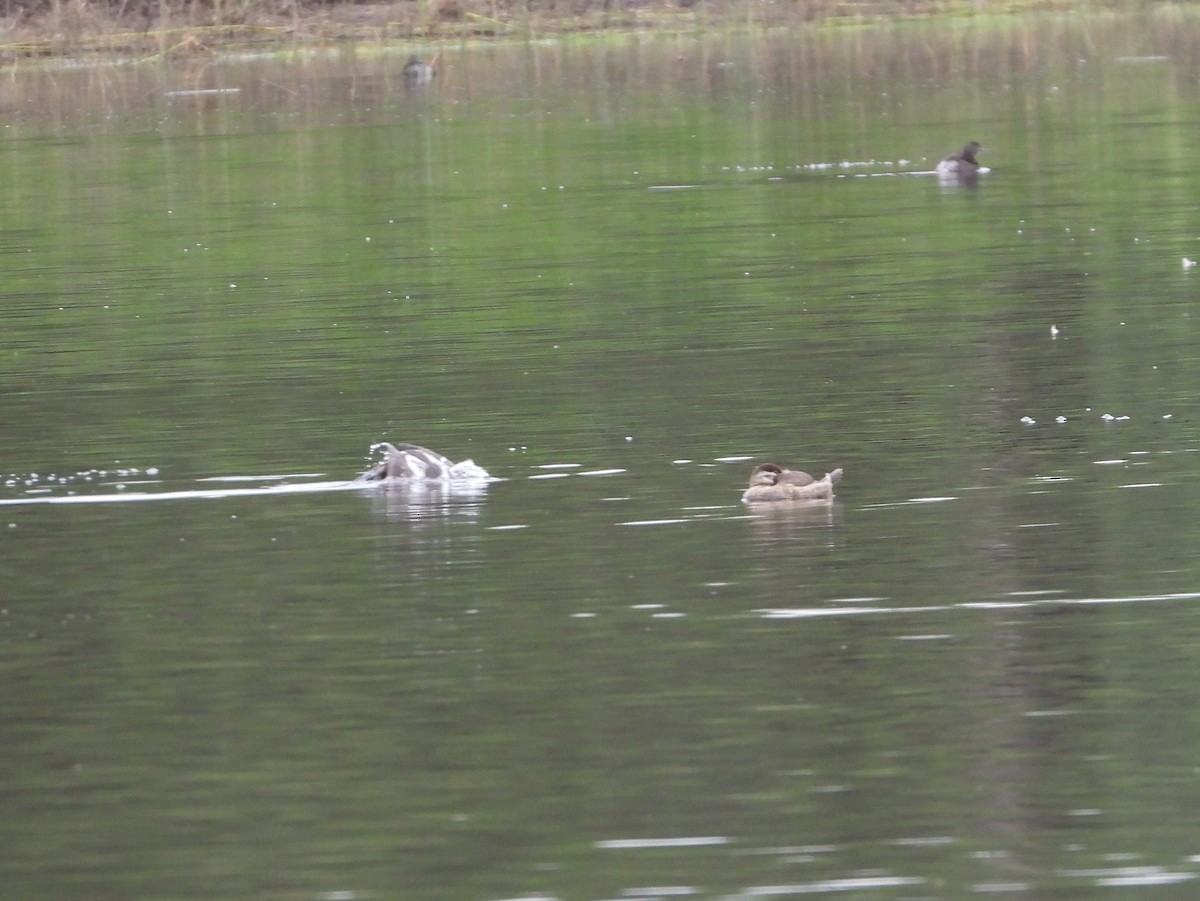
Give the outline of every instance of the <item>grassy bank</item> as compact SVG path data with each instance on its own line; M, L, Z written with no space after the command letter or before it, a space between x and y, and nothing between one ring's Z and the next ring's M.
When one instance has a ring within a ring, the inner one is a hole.
M1006 0L999 2L956 0L399 0L389 3L322 3L309 0L23 0L5 0L0 6L0 63L13 63L22 59L110 54L150 57L202 55L233 48L345 42L441 41L615 29L677 29L788 26L814 22L851 23L915 17L988 17L1034 11L1094 12L1129 8L1129 3L1093 3L1064 0ZM1170 4L1152 4L1145 8L1170 11L1184 9Z

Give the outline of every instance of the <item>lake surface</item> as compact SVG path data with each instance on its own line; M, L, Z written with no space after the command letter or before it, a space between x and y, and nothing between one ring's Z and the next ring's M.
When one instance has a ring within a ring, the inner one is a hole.
M1193 898L1200 873L1200 564L1200 267L1200 182L1195 163L1200 22L1169 12L1139 18L696 36L670 34L445 49L433 85L409 87L399 71L411 47L143 66L10 70L1 81L0 242L4 268L0 411L1 885L19 899L538 899L848 897ZM501 480L473 492L349 486L380 440L416 442L483 465ZM753 463L767 459L817 472L846 469L832 505L761 511L738 502ZM929 170L972 138L990 169L974 186L942 186Z

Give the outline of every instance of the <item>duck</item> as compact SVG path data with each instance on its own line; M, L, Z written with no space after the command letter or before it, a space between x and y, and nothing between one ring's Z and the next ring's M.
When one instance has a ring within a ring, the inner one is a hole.
M492 478L486 470L469 459L456 463L444 456L427 448L413 444L394 445L386 441L371 448L382 448L385 453L384 459L357 477L354 482L375 482L389 480L406 480L412 482L439 482L488 481Z
M402 70L405 77L410 83L425 83L430 82L433 78L435 73L432 65L426 63L416 56L411 55Z
M842 478L843 470L839 468L827 473L820 480L803 471L785 469L773 463L763 463L755 467L751 474L748 487L742 496L742 501L747 503L816 500L831 500L834 495L834 485Z
M938 163L935 171L939 178L966 180L972 179L979 173L982 168L975 155L983 149L977 141L969 141L963 148L960 153L946 157Z

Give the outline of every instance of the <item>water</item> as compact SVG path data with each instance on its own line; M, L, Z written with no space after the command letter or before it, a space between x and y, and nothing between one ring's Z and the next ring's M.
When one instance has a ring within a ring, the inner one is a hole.
M5 271L0 453L3 884L19 898L761 898L820 894L859 898L1191 896L1197 874L1194 688L1200 583L1192 550L1198 490L1196 274L1180 261L1200 254L1191 125L1199 99L1185 21L1030 25L1027 30L902 29L701 40L672 35L452 50L436 83L414 92L399 73L409 51L127 68L19 71L6 78L5 191L0 206ZM376 440L413 441L480 463L504 480L472 493L380 491L348 485ZM846 474L832 507L751 512L737 499L760 459ZM991 171L973 188L942 188L926 171L969 138L981 140Z

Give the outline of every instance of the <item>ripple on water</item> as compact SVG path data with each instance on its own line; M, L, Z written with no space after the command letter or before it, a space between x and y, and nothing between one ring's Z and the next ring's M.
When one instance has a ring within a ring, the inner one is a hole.
M713 846L730 844L731 839L726 836L681 836L675 837L636 838L601 840L594 843L597 849L619 850Z
M151 466L143 470L136 467L123 467L118 462L113 469L91 469L65 474L52 473L42 474L37 472L21 473L11 473L4 477L4 486L11 488L29 488L31 493L37 492L42 493L64 487L71 487L82 483L101 485L158 484L159 467ZM136 476L145 476L146 478L133 479Z
M296 473L292 474L275 474L259 475L206 477L197 479L198 483L233 483L256 482L275 482L298 478L321 478L325 473Z
M847 892L868 891L876 889L923 885L927 882L923 877L907 876L873 875L788 884L755 886L741 890L739 897L755 898L801 894L814 894L834 892Z
M928 497L915 497L899 501L864 505L858 508L864 510L873 510L884 509L914 505L921 505L941 503L959 500L958 496L930 496Z
M1017 882L991 882L987 883L977 883L971 886L970 890L975 893L984 894L996 894L1019 893L1028 892L1031 888L1030 884Z
M1067 870L1060 871L1059 875L1068 878L1094 879L1094 884L1099 887L1125 887L1176 884L1196 879L1196 873L1169 871L1157 866L1142 866L1140 867L1127 867Z
M540 480L566 478L571 476L588 477L602 477L622 474L628 471L623 468L613 468L577 471L563 471L567 470L579 470L582 464L569 463L542 464L535 468L549 471L532 474L526 478L530 480Z
M1200 592L1184 592L1131 596L1074 598L1062 597L1060 592L1053 591L1013 593L1008 596L1023 595L1029 598L1024 600L964 601L946 604L905 607L868 607L848 606L793 608L758 608L753 611L762 618L776 620L865 615L897 615L966 610L1024 609L1046 606L1088 606L1180 601L1200 599ZM845 600L832 602L845 605Z

